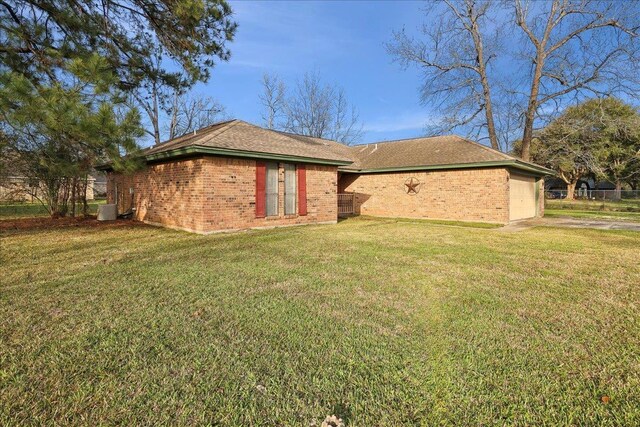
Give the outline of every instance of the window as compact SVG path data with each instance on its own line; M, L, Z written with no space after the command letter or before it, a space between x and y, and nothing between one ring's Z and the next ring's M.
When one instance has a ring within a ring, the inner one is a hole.
M278 163L274 162L270 162L266 164L266 186L265 190L266 196L266 216L278 216Z
M267 216L277 216L280 214L279 209L279 181L280 179L278 163L257 161L256 164L256 185L255 212L256 218L263 218ZM302 216L307 215L306 174L306 167L303 163L298 165L292 164L283 164L284 174L284 215L298 215Z
M296 215L296 193L297 189L296 176L296 169L295 165L291 164L284 164L284 171L285 193L285 215Z

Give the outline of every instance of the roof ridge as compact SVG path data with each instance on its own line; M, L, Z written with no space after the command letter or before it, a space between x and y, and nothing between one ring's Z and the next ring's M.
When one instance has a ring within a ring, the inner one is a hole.
M281 134L298 136L306 138L318 139L321 140L335 143L339 143L338 141L327 138L311 136L309 135L297 134L297 133L279 130L273 129L267 129ZM346 144L341 144L344 145Z
M297 136L305 138L316 138L314 137L287 132L274 129L265 128L243 120L238 119L237 122L245 124L249 126L260 130L261 131L274 133L282 136L295 143L299 143L300 141L295 139L294 136Z
M324 146L325 147L329 147L333 150L333 146L339 146L344 147L348 149L349 146L341 143L332 139L324 138L319 138L316 136L302 135L297 133L289 132L273 129L265 129L278 134L286 138L294 141L298 143L301 142L305 144L310 144L312 143ZM297 137L306 139L307 140L300 141Z
M286 137L294 139L297 137L308 139L318 144L322 144L329 147L336 146L343 147L348 150L354 145L350 145L332 139L305 135L289 132L277 130L271 130Z
M225 128L232 122L237 121L237 119L231 119L214 123L199 129L194 130L196 133L191 132L168 140L167 140L146 148L151 149L163 146L167 146L170 144L180 142L191 137L201 135L206 132L212 130L211 127L223 125L223 126L220 130ZM200 131L200 133L197 132Z
M230 120L226 123L220 128L212 132L213 136L217 136L225 132L230 129L234 126L242 122L243 123L247 123L243 121L238 119L233 119L231 120Z
M506 159L513 160L518 160L518 159L503 152L492 148L480 143L458 135L453 135L465 141L473 144L493 153L495 153L505 157Z
M451 134L449 135L444 135L424 136L405 138L390 140L375 141L369 143L357 144L349 146L351 148L361 147L370 145L391 143L407 141L423 139L445 138L450 137L458 137L457 135Z

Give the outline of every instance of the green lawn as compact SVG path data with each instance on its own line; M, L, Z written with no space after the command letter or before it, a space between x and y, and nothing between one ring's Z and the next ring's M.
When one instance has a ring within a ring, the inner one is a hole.
M579 200L569 200L547 199L545 203L546 208L554 210L569 210L592 211L623 212L635 212L640 213L640 199L625 199L618 201Z
M553 209L545 208L545 217L567 217L583 219L603 220L612 221L625 221L640 222L640 212L629 212L607 211L582 210L570 209Z
M330 413L342 417L348 426L481 425L639 425L640 413L640 232L536 228L514 233L425 222L353 218L332 226L313 226L202 236L150 227L74 227L52 230L13 231L2 234L0 297L0 425L105 424L139 425L316 426Z
M48 216L49 214L46 208L40 202L32 203L10 203L2 202L0 205L0 220L7 219L26 218L33 217ZM88 202L89 208L89 214L97 214L98 205L105 203L104 199ZM82 212L81 204L77 211Z
M550 217L567 217L583 219L605 220L626 221L640 222L640 199L625 199L617 202L611 201L579 200L545 200L545 216Z

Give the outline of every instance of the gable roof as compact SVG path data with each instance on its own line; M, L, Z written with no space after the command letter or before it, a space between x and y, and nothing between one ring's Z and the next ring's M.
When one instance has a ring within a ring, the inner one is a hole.
M555 174L551 170L518 159L480 144L455 135L431 137L424 137L374 143L350 147L332 140L306 136L280 131L265 129L240 120L235 119L214 124L191 133L156 145L147 149L142 152L147 161L154 161L194 155L214 155L255 158L282 161L336 165L342 172L361 173L439 169L470 168L499 166L516 168L540 175Z

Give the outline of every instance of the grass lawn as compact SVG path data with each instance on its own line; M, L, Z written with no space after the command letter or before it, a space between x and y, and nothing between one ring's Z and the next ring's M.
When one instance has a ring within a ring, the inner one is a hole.
M626 221L640 222L640 199L625 199L617 202L611 201L579 200L545 200L545 216L550 217L569 217L583 219L605 220Z
M583 210L571 209L555 209L545 208L545 217L567 217L585 219L587 219L617 221L625 221L640 222L640 212L630 212L608 211Z
M348 426L465 425L636 425L640 424L640 232L537 228L514 233L425 222L353 218L332 226L313 226L202 236L144 226L111 228L95 227L3 232L2 237L0 297L0 425L23 424L163 424L239 426L317 426L329 413L342 417Z
M625 199L618 201L579 200L547 199L545 202L545 207L554 210L567 210L619 212L635 212L640 213L640 199Z

